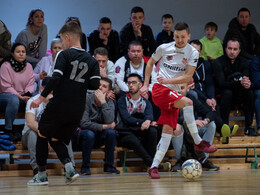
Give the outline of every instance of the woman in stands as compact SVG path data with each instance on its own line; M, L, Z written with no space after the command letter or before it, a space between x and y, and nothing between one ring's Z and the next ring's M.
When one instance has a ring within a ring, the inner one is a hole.
M25 45L26 46L26 50L27 56L26 58L28 62L32 64L33 68L35 67L37 63L41 60L41 58L45 56L47 48L47 27L44 23L44 12L40 9L35 9L30 12L27 23L26 28L20 32L16 38L15 43L21 43Z
M40 89L42 82L43 79L48 76L52 76L52 75L54 68L54 63L57 53L62 50L62 44L60 39L58 38L56 38L52 40L51 45L51 51L52 55L46 56L41 59L34 69L34 73L35 81L36 81L38 85L36 91L36 93L40 93Z
M13 123L16 117L16 115L19 109L24 110L26 105L26 103L31 96L34 91L34 82L35 82L33 69L30 63L26 62L26 48L23 44L19 43L15 43L12 47L11 52L12 54L4 58L0 65L0 111L5 113L5 126L4 133L10 136L10 140L18 140L21 138L21 134L13 129Z

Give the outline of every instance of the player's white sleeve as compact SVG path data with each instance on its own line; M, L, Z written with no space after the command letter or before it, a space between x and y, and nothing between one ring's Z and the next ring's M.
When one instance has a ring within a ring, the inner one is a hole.
M153 53L151 57L156 61L157 61L162 57L163 53L163 47L162 46L164 45L159 45L161 46L157 47L156 51Z
M125 68L125 64L126 60L125 57L122 57L116 61L115 66L115 82L119 87L122 91L127 92L129 91L127 90L129 90L127 85L124 81Z
M197 50L195 49L194 48L191 52L190 58L188 60L187 64L193 66L197 66L198 61L199 57L199 54Z

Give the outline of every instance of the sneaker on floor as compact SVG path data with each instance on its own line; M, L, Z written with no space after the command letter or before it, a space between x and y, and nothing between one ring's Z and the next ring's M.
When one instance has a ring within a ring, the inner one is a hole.
M171 171L174 172L181 172L182 168L181 170L182 162L179 160L178 160L175 165L172 166Z
M37 173L32 179L28 181L27 185L31 186L38 185L38 186L43 185L48 185L48 180L47 176L45 177L40 177Z
M230 127L226 124L224 124L221 129L222 139L222 144L228 144L229 142L229 138L231 134L231 132Z
M104 166L104 173L113 174L120 174L120 171L115 168L116 167L110 166Z
M237 132L238 128L239 130L239 125L235 124L232 128L231 126L231 136L234 136Z
M246 127L244 131L245 135L250 136L257 136L257 134L255 128L254 128L250 126L251 127Z
M91 175L90 168L88 167L82 167L81 170L81 175Z
M65 177L65 183L68 185L72 183L77 180L77 179L79 176L79 175L75 170L74 168L72 171L68 172L66 172Z
M213 145L212 145L208 142L204 140L202 140L198 145L194 144L194 149L200 151L208 153L213 153L217 151L217 148Z
M152 180L153 179L160 179L160 176L158 171L158 167L152 167L154 168L149 168L148 173Z
M166 163L161 163L158 168L160 171L165 172L169 172L171 169L171 163L169 162L164 162Z
M202 166L203 170L208 171L218 171L219 169L219 167L213 164L211 161L207 160L203 163L202 162Z

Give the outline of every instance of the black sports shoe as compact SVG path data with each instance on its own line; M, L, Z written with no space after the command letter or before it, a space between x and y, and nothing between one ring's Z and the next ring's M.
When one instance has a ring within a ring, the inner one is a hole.
M81 170L81 175L91 175L90 168L88 167L82 167Z
M179 160L178 160L175 165L172 166L171 171L174 172L181 172L181 170L182 162Z
M245 135L250 136L257 136L258 134L256 132L255 128L254 128L250 126L251 127L246 127L244 131Z
M115 168L116 167L110 166L104 166L104 173L113 174L120 174L120 171Z
M219 169L219 167L213 164L211 161L207 160L203 163L202 162L202 166L203 170L208 171L218 171Z
M74 182L75 180L76 182L76 180L79 176L79 175L75 170L74 168L72 171L68 172L66 172L65 177L65 183L68 185Z

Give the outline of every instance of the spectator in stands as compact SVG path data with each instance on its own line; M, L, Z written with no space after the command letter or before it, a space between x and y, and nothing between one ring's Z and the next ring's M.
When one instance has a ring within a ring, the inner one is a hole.
M115 100L116 97L115 92L117 91L114 84L115 71L114 64L113 62L109 60L108 56L108 52L106 48L102 47L99 47L94 50L94 57L98 62L99 63L100 75L101 77L105 77L108 78L112 80L112 90L109 90L107 93L107 98L114 100Z
M48 76L52 76L52 73L54 69L54 62L57 54L61 49L62 51L62 44L60 39L58 38L56 38L52 40L51 45L51 49L52 55L43 57L36 66L34 70L34 78L38 85L37 86L36 93L40 93L40 87L43 79Z
M260 134L260 55L254 57L250 65L251 69L251 80L254 85L255 103L255 111L257 127L257 132L259 136Z
M173 33L172 29L174 25L174 20L172 15L168 14L164 14L162 17L161 21L163 29L162 31L157 34L155 38L157 45L158 46L164 43L168 43L174 41L173 37Z
M87 50L87 39L85 33L82 32L81 39L81 41L80 39L82 49ZM72 22L78 24L80 27L82 29L80 21L78 17L68 17L65 22L65 23ZM57 38L60 38L58 34Z
M202 44L202 46L201 57L206 60L211 61L223 55L223 50L222 41L217 37L216 36L218 28L217 24L213 22L210 22L206 24L204 28L205 35L204 37L200 39L200 41Z
M22 133L22 144L25 149L28 149L30 157L30 164L33 170L33 175L35 175L38 173L38 169L36 159L36 143L38 131L38 123L43 112L46 106L49 101L49 99L53 97L50 93L45 100L40 104L38 108L30 108L31 102L39 97L40 96L39 94L29 99L26 105L26 112L25 117L26 121ZM67 146L68 148L69 154L72 161L75 167L75 164L73 158L73 153L71 143ZM51 77L45 77L43 80L40 91L42 91L46 85L50 78Z
M5 113L5 128L4 133L9 135L11 140L17 140L21 138L20 132L13 130L13 123L16 117L16 115L20 107L21 110L25 108L26 103L34 91L34 75L32 67L26 60L26 48L23 44L19 43L15 43L12 47L11 52L12 54L4 58L1 64L0 73L0 103L1 111Z
M145 72L146 64L144 61L143 55L143 51L144 51L141 43L140 42L135 40L130 43L128 49L128 54L118 59L115 64L115 83L119 86L120 90L126 93L129 91L129 87L127 84L127 79L130 74L133 73L139 74L141 77L141 82L145 81L144 80L144 76ZM152 87L155 82L157 82L156 77L156 69L154 66L152 74L152 77L150 81L149 89L150 93L152 91ZM141 94L145 97L148 98L148 94Z
M1 61L4 57L9 55L10 53L11 55L11 34L4 23L0 20L0 63Z
M77 150L82 148L82 154L83 160L81 170L81 175L90 175L90 156L92 148L98 148L105 145L105 157L104 172L106 173L117 174L121 173L113 166L114 162L114 153L115 147L117 143L117 134L115 130L115 121L114 123L115 115L115 107L114 102L105 96L112 87L112 82L109 78L102 77L100 81L100 87L92 94L87 96L86 101L85 110L82 118L80 124L80 128L74 133L73 138L73 148Z
M208 108L209 109L213 112L214 116L214 120L216 125L216 129L219 134L223 134L221 132L222 129L224 135L225 135L222 140L225 144L227 142L226 137L229 137L231 132L231 131L228 125L223 127L224 124L222 119L218 111L217 110L217 103L215 99L215 88L212 76L213 75L211 65L209 62L200 57L199 57L198 64L194 73L193 78L194 84L194 88L192 88L188 91L187 96L192 99L194 95L193 93L195 92L195 98L202 103L205 103ZM194 40L190 41L190 43L199 53L200 56L201 56L201 52L203 47L200 41L198 40ZM232 130L233 135L235 134L238 128L237 124Z
M113 81L114 81L115 73L114 63L113 62L109 60L108 54L108 50L106 48L102 47L99 47L94 50L94 58L98 61L100 70L100 75L101 77L105 77L111 79Z
M141 7L132 7L130 18L130 22L123 27L120 32L120 50L121 56L127 54L128 47L131 41L136 40L140 42L141 42L142 46L143 46L144 52L143 52L145 56L150 56L154 52L156 48L156 44L154 38L152 30L148 25L143 24L145 20L144 11Z
M254 101L254 96L253 92L251 88L251 82L249 78L249 64L248 60L243 57L239 55L241 50L240 43L237 38L233 38L228 40L225 50L226 53L222 56L213 61L213 68L217 86L221 89L220 112L223 120L225 124L229 124L229 117L230 111L234 106L238 106L243 104L243 109L245 117L245 135L254 136L255 134L255 129L251 126L253 121Z
M40 9L35 9L30 12L26 26L26 29L22 30L18 35L16 38L15 43L21 43L25 45L26 49L26 59L33 67L33 69L36 65L41 59L41 58L45 56L47 49L47 27L44 23L44 12Z
M173 134L172 140L172 144L174 148L176 156L177 162L172 168L173 172L181 171L181 166L184 161L188 159L188 157L195 158L201 162L202 166L205 170L214 171L219 170L219 167L214 165L208 160L209 154L194 150L194 142L191 136L186 123L185 122L183 117L183 113L182 109L180 109L177 127ZM215 134L216 126L214 120L214 115L212 111L207 107L205 103L201 102L193 97L189 97L193 102L194 107L194 111L200 114L201 118L196 117L196 124L198 128L199 135L205 140L212 144ZM188 84L182 84L180 93L185 96L186 96L188 89ZM185 142L183 137L185 136Z
M110 19L106 17L104 17L100 19L99 22L98 30L95 30L91 32L88 36L89 49L89 53L92 55L94 54L94 50L99 47L103 47L107 49L108 51L108 59L114 62L120 57L120 53L119 40L118 32L112 29L112 23Z
M149 101L140 94L140 89L142 86L142 80L140 74L132 73L128 75L127 82L129 90L129 93L119 98L117 105L120 118L121 119L119 123L116 128L119 134L119 145L133 150L139 156L143 159L145 164L149 167L151 166L156 150L157 138L157 131L156 127L150 125L153 120L153 113L152 106Z
M252 59L254 55L260 55L260 36L256 29L254 25L250 23L251 15L250 11L246 8L241 8L238 12L236 17L231 20L228 27L228 30L225 35L223 43L225 48L228 41L229 39L234 37L238 39L240 41L241 45L241 50L240 55L248 59Z

